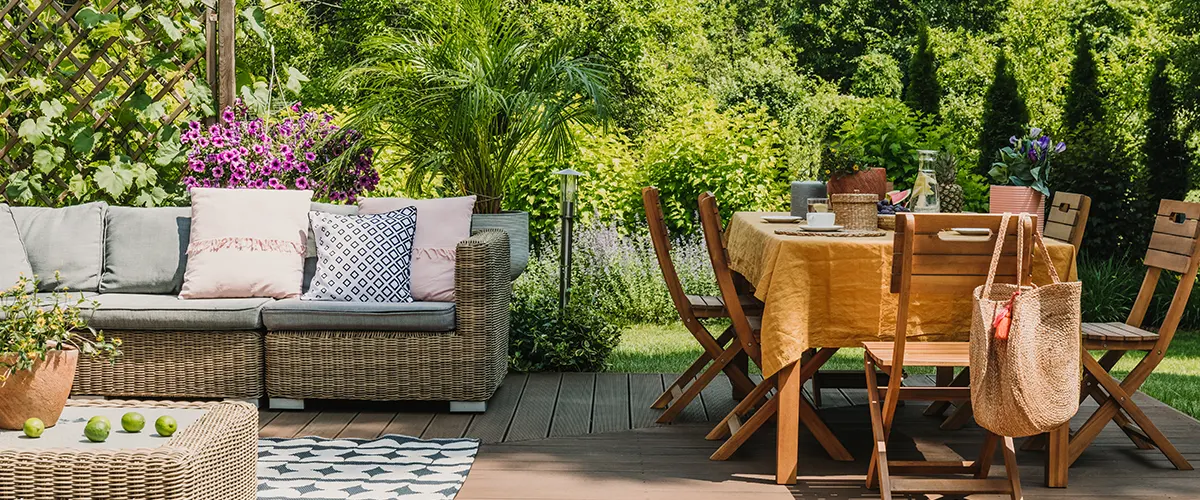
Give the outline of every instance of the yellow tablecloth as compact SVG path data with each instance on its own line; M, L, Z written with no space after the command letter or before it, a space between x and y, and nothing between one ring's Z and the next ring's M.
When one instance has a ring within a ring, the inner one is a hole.
M799 359L805 350L815 347L856 347L864 341L890 340L895 333L897 296L890 292L893 233L880 237L804 237L777 235L774 231L788 226L763 222L760 217L767 213L741 212L735 214L725 234L732 269L741 274L755 287L755 296L765 303L762 330L763 372L769 376ZM964 341L969 338L971 299L969 295L950 296L916 295L910 309L909 337L938 341ZM1075 280L1075 254L1073 245L1046 238L1047 247L1061 278ZM1034 282L1042 284L1050 282L1047 268L1035 251Z

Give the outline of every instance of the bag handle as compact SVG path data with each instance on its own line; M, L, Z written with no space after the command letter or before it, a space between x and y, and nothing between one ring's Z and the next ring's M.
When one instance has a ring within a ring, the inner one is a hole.
M1047 247L1040 232L1035 232L1034 241L1044 261L1048 268L1049 274L1052 280L1052 283L1060 283L1061 281L1053 261L1052 260Z
M1007 236L1007 231L1012 215L1011 213L1005 212L1002 217L999 229L997 234L996 241L986 280L983 291L983 297L989 297L1003 250L1003 246ZM1021 229L1021 227L1028 216L1022 213L1019 220L1018 233L1017 272L1018 280L1023 274L1023 253L1019 249L1023 247L1024 241L1024 233Z

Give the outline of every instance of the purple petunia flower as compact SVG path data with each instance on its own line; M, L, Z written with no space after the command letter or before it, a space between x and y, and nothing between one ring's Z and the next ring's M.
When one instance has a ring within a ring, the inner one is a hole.
M303 176L296 179L295 184L296 188L301 190L305 190L309 188L309 182L307 178Z

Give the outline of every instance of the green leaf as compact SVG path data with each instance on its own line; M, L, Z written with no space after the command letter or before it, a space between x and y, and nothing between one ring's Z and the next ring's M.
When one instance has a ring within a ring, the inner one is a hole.
M135 199L134 204L146 207L151 207L159 205L169 197L168 193L160 187L156 186L148 190L141 191Z
M287 76L287 80L284 86L289 91L296 94L300 94L302 83L307 82L310 80L306 76L297 69L289 66L286 70Z
M100 164L93 178L97 186L109 194L112 198L117 199L121 197L125 192L134 182L134 173L129 165L124 163L120 159L116 159L112 164Z
M184 82L184 94L194 106L198 106L203 116L210 116L214 114L212 92L203 81L196 81L188 80Z
M138 188L146 188L155 185L157 181L157 171L143 163L139 162L133 164L131 167L131 171L133 175L134 182Z
M17 171L8 177L5 193L7 199L25 202L33 200L34 194L30 186L28 172L24 171Z
M252 6L246 8L242 13L243 18L254 33L256 33L263 42L269 46L272 42L269 34L265 29L265 14L262 8L258 6Z
M96 97L92 100L91 105L92 109L98 111L106 107L116 95L116 91L113 89L106 89L97 94Z
M143 9L140 4L134 3L128 8L127 8L124 14L122 14L121 19L128 21L132 20L138 16L142 13Z
M157 121L166 115L165 105L166 105L165 101L158 101L152 103L139 113L143 121L148 122Z
M260 116L264 116L269 111L270 97L269 88L265 82L256 82L251 86L242 86L241 93L244 103Z
M89 6L83 8L76 14L75 19L80 26L85 29L91 29L102 24L116 20L116 16L110 13L106 14L100 12L93 7Z
M85 123L77 123L68 130L68 138L71 144L72 149L76 154L85 155L91 152L94 147L97 137L89 125Z
M44 94L50 90L49 86L43 78L38 78L32 77L27 80L27 85L31 92L39 95Z
M185 10L191 9L195 4L195 0L180 0L179 3L181 7Z
M43 147L34 151L33 158L33 164L41 173L45 174L51 172L57 166L61 164L65 155L65 150L60 147Z
M39 103L39 107L44 115L52 119L60 118L66 110L66 107L57 99L53 99L49 101L42 101Z
M180 141L180 130L174 127L169 125L160 131L160 135L166 137L158 143L158 148L153 159L154 164L160 166L168 166L179 160L182 154L182 145Z
M88 183L81 173L76 173L68 182L68 188L72 195L73 195L77 198L83 199L90 190Z
M168 37L172 41L178 41L182 38L182 34L179 28L172 19L160 14L156 18L159 23L163 28Z
M49 117L43 116L35 119L31 118L24 119L18 129L18 135L22 138L35 146L39 145L43 140L53 132L52 122Z
M152 98L144 92L139 90L131 96L128 102L136 111L145 111L154 102Z

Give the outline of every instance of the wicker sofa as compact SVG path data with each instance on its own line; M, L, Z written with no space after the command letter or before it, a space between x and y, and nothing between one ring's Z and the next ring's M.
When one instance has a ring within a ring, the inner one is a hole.
M73 390L75 395L133 398L209 398L254 399L269 397L273 406L296 409L306 399L405 401L451 401L451 410L482 411L506 374L512 275L510 257L513 253L506 232L474 226L472 236L457 246L456 299L453 303L368 304L287 299L177 299L186 263L191 210L184 208L132 208L95 203L58 209L0 206L0 217L10 211L34 273L42 277L60 273L61 279L44 281L41 292L64 288L95 302L89 322L108 336L122 338L124 355L116 364L81 359ZM313 210L354 214L355 207L314 204ZM315 268L315 257L306 258L305 288Z

